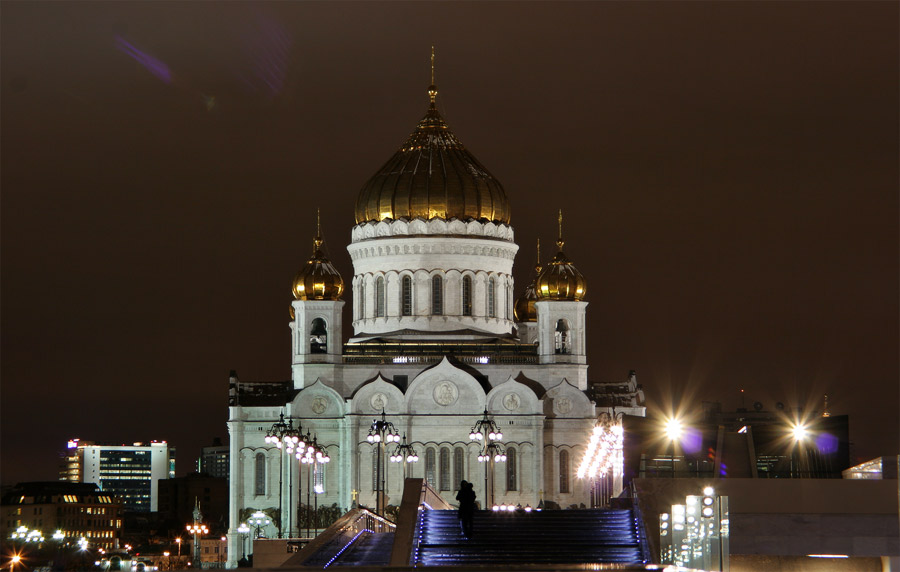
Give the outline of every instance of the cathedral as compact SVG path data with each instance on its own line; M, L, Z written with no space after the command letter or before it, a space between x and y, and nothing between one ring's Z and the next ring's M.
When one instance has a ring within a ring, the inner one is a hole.
M349 288L324 253L321 229L313 240L312 255L293 280L291 309L291 380L283 382L240 381L232 372L229 391L230 477L229 566L234 567L249 526L258 536L297 538L301 534L304 506L336 506L343 510L362 505L382 512L399 504L404 476L423 478L451 504L463 479L472 482L481 507L497 504L569 508L589 504L591 484L575 474L595 425L602 416L645 415L643 394L632 371L624 381L603 383L589 381L586 357L586 281L564 252L561 221L557 252L547 264L537 266L532 280L517 297L511 272L518 249L510 221L510 203L502 185L460 142L436 108L437 87L430 85L428 110L403 145L363 186L357 197L349 251L354 273ZM346 340L341 326L347 298L353 331Z

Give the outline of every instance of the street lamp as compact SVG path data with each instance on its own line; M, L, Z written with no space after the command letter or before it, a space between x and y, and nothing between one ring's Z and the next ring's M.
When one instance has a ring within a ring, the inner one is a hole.
M677 417L672 417L665 421L665 434L667 439L670 443L671 451L671 464L672 472L671 477L674 478L675 474L675 446L676 442L680 441L685 429L681 421Z
M176 543L178 548L178 555L180 558L181 554L181 549L182 539L181 537L177 537L175 540Z
M478 462L485 462L485 508L492 507L494 500L494 480L493 475L495 463L504 462L508 459L504 449L499 442L503 436L501 431L494 421L489 416L485 409L483 418L477 421L470 432L469 437L472 441L482 443L482 448L478 457Z
M807 425L802 422L793 423L790 429L790 433L794 442L791 447L791 456L790 460L791 466L791 478L795 478L795 471L798 478L802 478L803 474L803 449L805 442L810 437L810 431ZM795 456L797 459L795 467ZM809 464L807 462L807 470Z
M403 471L404 483L407 477L408 464L416 462L419 460L417 453L411 444L407 444L406 435L404 434L402 439L402 443L397 446L390 458L391 462L403 462Z
M199 504L199 500L197 498L193 515L193 523L186 526L187 532L193 535L193 566L196 570L201 568L201 555L199 539L201 535L208 534L209 530L202 522L202 515Z
M237 529L237 532L242 535L241 541L242 547L242 556L241 561L246 560L246 542L247 536L251 530L247 523L242 522Z
M392 423L386 420L385 411L383 408L381 419L375 419L371 425L367 439L368 442L378 447L376 489L376 514L383 517L384 513L385 478L386 468L383 467L385 456L385 443L400 442L400 437Z
M599 506L599 499L602 491L604 507L608 502L609 498L618 496L622 491L622 478L624 470L623 452L624 430L622 423L622 414L612 417L604 413L593 430L581 463L576 473L578 478L591 478L591 508ZM599 477L599 487L595 486L595 481ZM611 477L612 483L608 482L607 477Z
M318 494L324 493L324 487L320 485L316 482L318 478L320 464L327 464L331 460L326 451L324 446L319 445L315 436L311 440L307 433L305 449L297 449L296 456L301 465L306 465L307 469L307 537L310 537L311 518L310 514L311 496L313 492L317 495L314 497L315 507L314 512L316 520L316 529L318 529L318 523L317 504ZM301 492L302 490L302 479L301 481Z
M302 451L306 444L302 434L302 427L300 423L295 429L292 418L285 423L284 413L280 413L280 419L268 430L264 439L265 443L273 445L287 455L293 455L295 451ZM281 539L285 513L283 503L283 456L279 454L279 510L281 522L278 523L278 537ZM292 506L292 478L289 464L288 478L289 490L288 507ZM291 508L288 512L287 528L289 533L292 526L293 511Z
M261 511L257 511L253 513L249 519L249 524L256 527L256 534L254 538L258 539L261 538L260 529L265 526L269 525L271 521L266 514Z

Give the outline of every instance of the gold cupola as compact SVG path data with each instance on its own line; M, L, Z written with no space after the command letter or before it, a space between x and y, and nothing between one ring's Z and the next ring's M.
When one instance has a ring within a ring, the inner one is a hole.
M538 300L554 300L579 301L583 299L586 293L586 281L583 275L565 255L563 251L564 242L562 238L562 213L560 209L559 218L559 238L557 242L559 250L552 260L542 269L536 280L536 293Z
M526 287L522 295L516 299L514 306L514 318L517 323L530 322L537 322L537 311L534 303L538 300L536 283L542 269L540 261L540 241L538 238L537 245L537 261L534 268L535 272L533 279L530 284Z
M314 242L313 254L295 276L292 287L292 294L296 300L340 300L344 288L343 281L338 271L324 254L322 250L324 242L321 233L318 212L317 215L317 232ZM293 307L290 312L293 314Z
M437 88L434 84L434 54L432 49L432 80L428 90L430 105L425 115L403 145L361 189L355 205L356 224L374 221L421 218L427 220L433 218L490 221L508 224L510 220L510 209L506 194L499 181L468 151L451 131L436 107Z

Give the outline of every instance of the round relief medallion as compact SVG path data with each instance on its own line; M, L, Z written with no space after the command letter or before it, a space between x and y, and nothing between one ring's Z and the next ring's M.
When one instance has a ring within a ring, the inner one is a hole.
M519 409L521 403L520 398L517 393L508 393L503 399L502 403L505 409L509 411L515 411Z
M311 408L314 413L318 414L322 414L326 410L328 402L326 398L321 396L318 396L313 399L311 404Z
M572 409L573 405L571 399L564 397L556 400L556 406L557 412L561 414L565 414L569 413Z
M383 393L379 392L372 395L370 399L370 404L373 410L377 412L380 412L386 408L387 400L387 396Z
M455 385L448 381L444 381L437 384L434 389L433 394L435 402L443 406L447 406L455 402L458 397L458 390Z

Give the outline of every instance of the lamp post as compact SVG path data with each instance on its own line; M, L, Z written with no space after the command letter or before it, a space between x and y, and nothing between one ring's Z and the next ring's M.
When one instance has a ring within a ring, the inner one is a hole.
M181 550L182 538L180 537L176 537L175 541L177 545L178 555L180 559L181 554Z
M494 463L505 462L507 458L505 451L499 442L502 438L502 433L496 424L489 416L485 409L483 418L477 421L470 432L469 436L470 440L481 443L482 447L477 461L485 463L485 508L491 508L494 503Z
M400 438L393 424L386 420L385 412L383 408L381 419L374 419L367 437L367 441L378 447L376 485L376 513L380 516L384 516L385 475L386 471L386 467L384 467L385 453L385 443L399 442Z
M246 541L248 536L251 529L249 527L247 523L243 522L237 527L237 532L242 535L241 538L242 552L242 556L241 561L246 560Z
M249 519L249 524L256 527L256 532L255 539L261 538L260 529L265 526L269 525L271 521L266 514L261 511L257 511L253 513Z
M790 460L791 470L791 478L802 478L803 474L803 462L804 452L803 447L810 434L809 429L805 423L801 422L797 422L791 426L790 432L793 442L791 448L791 456ZM795 456L797 460L795 465ZM809 464L807 462L807 470Z
M402 442L395 449L393 453L390 457L391 462L403 462L403 475L404 483L408 475L408 464L411 463L417 462L419 458L414 448L409 444L407 444L406 435L404 434L402 438Z
M299 424L295 429L292 418L286 422L282 412L279 419L267 432L264 440L267 444L271 444L286 455L293 455L296 450L302 450L306 444L302 434L302 428ZM285 521L285 513L283 503L283 482L284 472L283 455L279 454L279 509L278 538L283 538L283 525ZM292 472L288 463L288 487L289 491L288 508L292 506ZM288 509L287 530L290 532L292 525L293 509Z
M311 440L307 434L305 448L298 449L296 453L296 457L299 461L301 467L306 464L307 482L307 538L310 534L311 519L310 512L311 496L314 492L316 526L318 530L317 499L319 494L324 493L324 487L316 483L320 464L326 464L330 461L330 457L327 453L324 446L319 445L315 436ZM301 482L301 492L302 490L302 480Z
M624 429L622 423L622 414L610 416L603 412L597 424L593 429L582 461L576 473L577 478L589 478L591 482L591 508L608 505L609 498L617 496L622 492L622 478L624 470L623 450L624 436ZM600 503L601 491L603 497ZM606 479L611 478L611 482Z
M671 478L674 478L675 474L675 443L680 440L684 430L682 422L677 418L674 417L667 420L665 424L665 433L667 438L670 443L671 451L671 463L672 471Z
M187 532L193 536L193 566L196 570L201 568L201 555L199 539L201 535L209 533L209 530L206 525L202 523L202 513L201 513L198 498L195 501L195 508L193 512L193 523L186 526Z

